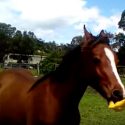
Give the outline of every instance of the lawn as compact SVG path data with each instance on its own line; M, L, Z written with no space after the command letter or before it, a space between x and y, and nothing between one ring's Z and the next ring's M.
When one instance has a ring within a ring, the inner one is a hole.
M123 111L117 112L113 110L108 109L108 107L107 103L98 93L93 90L92 91L89 87L86 92L85 93L85 94L80 103L79 107L81 115L81 124L79 125L125 125L125 108ZM125 79L122 79L124 83L125 83Z

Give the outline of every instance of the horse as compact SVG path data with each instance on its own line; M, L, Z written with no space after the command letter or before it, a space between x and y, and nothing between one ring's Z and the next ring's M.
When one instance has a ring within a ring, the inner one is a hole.
M87 87L90 86L96 90L105 99L108 104L111 100L115 102L124 98L125 98L125 90L124 86L121 81L117 71L116 64L117 66L118 60L117 55L112 51L109 44L109 40L107 36L103 30L96 36L92 35L92 33L88 32L84 25L84 36L81 43L76 47L65 54L59 66L55 70L44 76L36 79L29 73L24 70L18 70L13 69L4 71L0 74L0 125L80 125L80 115L78 107L81 99Z

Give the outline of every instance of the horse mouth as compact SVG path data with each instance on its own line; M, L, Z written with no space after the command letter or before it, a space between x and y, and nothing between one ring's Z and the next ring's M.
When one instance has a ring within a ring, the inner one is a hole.
M112 93L110 98L109 99L109 103L111 101L115 103L124 99L123 97L123 93L122 92L118 90L114 90Z
M120 98L116 97L110 97L112 98L108 99L108 103L112 101L114 103L118 102L124 99L123 97L118 97Z

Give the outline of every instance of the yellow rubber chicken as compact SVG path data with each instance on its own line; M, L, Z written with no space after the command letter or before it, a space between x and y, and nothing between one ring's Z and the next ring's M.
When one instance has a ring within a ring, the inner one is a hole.
M109 102L109 106L108 107L109 109L113 109L117 111L121 111L125 106L125 99L122 100L115 103L112 101Z

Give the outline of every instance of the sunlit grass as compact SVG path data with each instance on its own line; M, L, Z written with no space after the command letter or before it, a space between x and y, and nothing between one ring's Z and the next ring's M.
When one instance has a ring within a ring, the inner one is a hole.
M125 125L125 110L121 111L122 112L117 112L113 110L108 109L108 107L107 103L98 93L93 91L94 90L90 91L92 89L88 88L86 92L85 93L85 94L80 103L79 107L81 115L81 124L79 125ZM125 78L122 78L122 80L125 84Z

